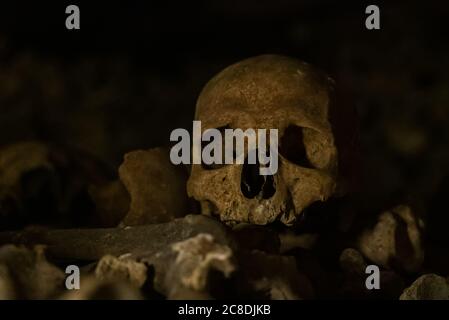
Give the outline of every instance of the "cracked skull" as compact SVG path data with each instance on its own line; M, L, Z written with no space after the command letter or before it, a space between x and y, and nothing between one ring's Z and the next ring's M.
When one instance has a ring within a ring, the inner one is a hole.
M246 222L263 225L278 220L290 226L302 212L316 202L323 202L331 197L341 193L343 184L339 182L339 165L340 151L335 133L335 118L346 118L339 108L336 116L333 80L306 63L288 57L273 55L264 55L242 61L226 68L208 82L198 98L195 119L201 121L202 131L213 128L223 131L227 128L234 129L278 129L278 156L279 170L273 175L260 175L259 169L260 163L249 164L246 158L243 164L207 165L194 163L188 183L188 193L201 203L202 214L217 215L224 223Z

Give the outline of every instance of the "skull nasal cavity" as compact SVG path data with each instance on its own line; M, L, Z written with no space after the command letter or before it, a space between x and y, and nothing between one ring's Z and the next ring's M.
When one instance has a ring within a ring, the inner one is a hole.
M255 164L248 164L248 158L246 158L242 169L241 178L241 190L244 196L250 199L254 198L258 196L264 199L269 199L274 195L276 190L274 184L274 180L272 175L265 176L260 174L260 165L257 159Z

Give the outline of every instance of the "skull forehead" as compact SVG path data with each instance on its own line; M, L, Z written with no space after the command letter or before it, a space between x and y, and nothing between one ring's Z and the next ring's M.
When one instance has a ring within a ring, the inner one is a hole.
M225 124L236 121L242 123L247 122L262 123L267 125L280 126L279 121L288 117L291 120L309 120L311 127L313 122L319 122L327 118L330 95L332 83L327 77L306 63L287 57L275 55L264 55L245 60L226 68L212 79L204 88L198 100L196 114L196 118L209 122L211 127L221 123Z

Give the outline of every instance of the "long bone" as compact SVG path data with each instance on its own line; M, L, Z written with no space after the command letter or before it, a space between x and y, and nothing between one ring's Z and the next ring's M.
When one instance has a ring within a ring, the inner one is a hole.
M49 256L60 259L81 260L97 260L107 254L118 256L125 254L130 254L135 257L149 256L162 250L170 244L188 239L202 233L212 234L218 243L225 244L229 243L226 230L221 223L211 218L200 215L189 215L183 218L177 219L167 223L119 228L91 229L69 229L47 230L27 230L19 232L0 232L0 244L20 244L27 245L42 244L47 246L47 252Z

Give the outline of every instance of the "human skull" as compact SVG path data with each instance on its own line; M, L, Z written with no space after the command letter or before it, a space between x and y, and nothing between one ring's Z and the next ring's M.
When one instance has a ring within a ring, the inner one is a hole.
M343 189L339 179L339 150L336 137L334 120L344 118L343 114L335 114L334 81L306 63L288 57L275 55L262 55L239 62L226 68L207 83L197 101L195 119L201 121L202 131L213 128L250 129L278 129L279 141L279 168L276 174L269 176L259 175L259 164L233 164L209 166L202 164L193 164L188 184L188 193L201 203L202 214L217 215L224 223L246 222L263 225L279 220L287 225L292 225L305 209L318 200L322 202L340 193Z

